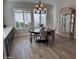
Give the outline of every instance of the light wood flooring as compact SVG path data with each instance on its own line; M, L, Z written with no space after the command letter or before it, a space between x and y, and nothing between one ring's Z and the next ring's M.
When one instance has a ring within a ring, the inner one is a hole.
M15 37L13 44L13 48L12 48L10 56L11 58L9 59L76 59L76 46L75 42L77 42L73 39L68 39L58 35L55 36L55 41L53 42L50 38L49 44L48 42L48 46L44 44L41 44L40 46L34 42L35 43L31 44L30 45L29 36L25 36Z

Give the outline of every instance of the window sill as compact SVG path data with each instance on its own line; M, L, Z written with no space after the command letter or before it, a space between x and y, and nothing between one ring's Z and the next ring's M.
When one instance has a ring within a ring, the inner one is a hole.
M20 30L25 29L27 28L16 28L16 30Z

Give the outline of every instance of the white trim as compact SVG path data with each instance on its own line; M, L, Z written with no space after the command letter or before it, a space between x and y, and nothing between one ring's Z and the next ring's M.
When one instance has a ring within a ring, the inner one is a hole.
M25 29L27 28L15 28L16 30Z
M26 34L15 34L14 38L15 37L22 36L29 36L28 33Z
M13 10L19 10L28 11L32 12L32 9L28 9L22 8L13 8Z
M23 18L24 28L17 28L16 25L16 21L14 17L15 25L15 29L18 29L16 30L21 29L26 29L25 25L24 14L25 13L31 13L33 11L31 9L27 9L29 10L25 9L15 8L13 9L13 14L16 13L22 13L23 14ZM22 10L22 12L15 12L14 10ZM24 12L25 11L27 12ZM14 14L14 16L15 16L15 15Z

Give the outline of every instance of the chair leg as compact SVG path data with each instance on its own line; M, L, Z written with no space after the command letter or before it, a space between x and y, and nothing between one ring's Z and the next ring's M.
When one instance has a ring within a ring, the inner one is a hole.
M54 44L55 40L55 36L53 35L52 38L54 40L52 40Z
M48 40L46 43L47 47L48 45Z
M54 36L51 37L54 39Z
M48 36L46 36L45 40L46 38L46 45L48 45Z
M30 38L30 41L32 45L32 38Z

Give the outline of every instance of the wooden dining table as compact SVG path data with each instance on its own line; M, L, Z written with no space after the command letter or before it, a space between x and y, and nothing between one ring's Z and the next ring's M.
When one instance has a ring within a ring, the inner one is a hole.
M53 41L55 38L55 30L51 29L47 28L49 29L45 28L44 31L47 32L47 38L50 36L52 36ZM40 32L40 29L34 29L29 32L32 33L36 35L36 37L39 36ZM32 39L31 37L31 41L32 43ZM32 38L32 35L31 36Z

